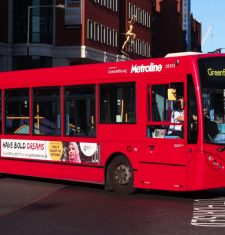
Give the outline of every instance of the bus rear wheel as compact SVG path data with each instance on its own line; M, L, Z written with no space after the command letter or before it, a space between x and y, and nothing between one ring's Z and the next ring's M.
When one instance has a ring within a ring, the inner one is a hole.
M120 155L113 159L108 168L107 177L108 177L107 182L108 189L109 188L117 192L126 193L131 193L134 191L133 182L134 177L133 176L133 171L130 163L128 159L122 155Z

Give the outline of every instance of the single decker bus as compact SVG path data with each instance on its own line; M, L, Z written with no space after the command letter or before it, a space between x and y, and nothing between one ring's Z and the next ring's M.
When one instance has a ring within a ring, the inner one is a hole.
M168 190L173 191L191 191L225 187L225 54L179 53L162 58L62 67L6 72L0 72L0 107L1 113L0 136L1 142L0 173L18 175L92 183L105 185L105 189L128 193L132 192L135 188Z

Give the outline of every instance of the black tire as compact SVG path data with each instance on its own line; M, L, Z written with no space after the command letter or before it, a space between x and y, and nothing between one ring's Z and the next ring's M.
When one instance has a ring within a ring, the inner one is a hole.
M118 155L120 156L115 157L110 164L107 171L107 183L106 188L109 189L113 190L117 192L124 193L131 193L135 190L134 189L133 183L134 179L132 167L128 159L122 155Z

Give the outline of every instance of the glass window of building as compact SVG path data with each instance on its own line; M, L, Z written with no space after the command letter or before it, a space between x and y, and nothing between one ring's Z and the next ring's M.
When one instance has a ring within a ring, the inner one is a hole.
M13 43L27 43L27 27L29 23L29 43L52 43L53 37L53 13L54 7L42 7L45 6L53 6L53 0L34 0L30 1L24 0L13 0L13 15L14 13L13 22ZM30 14L28 19L28 10ZM33 8L28 8L31 7Z

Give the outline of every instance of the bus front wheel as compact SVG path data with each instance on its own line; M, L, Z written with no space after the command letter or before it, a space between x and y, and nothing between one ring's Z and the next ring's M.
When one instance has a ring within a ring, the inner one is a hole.
M107 175L108 179L107 180L108 188L109 188L117 192L128 193L130 193L134 191L133 182L133 172L132 167L128 159L122 155L120 155L113 159L108 168Z

